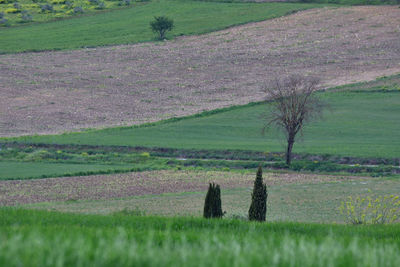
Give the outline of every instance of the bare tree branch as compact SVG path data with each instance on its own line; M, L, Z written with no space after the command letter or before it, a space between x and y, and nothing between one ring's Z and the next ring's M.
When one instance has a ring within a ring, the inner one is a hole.
M321 117L324 104L319 98L315 96L315 92L319 83L318 79L311 77L307 77L300 75L292 75L282 79L275 79L271 87L265 87L264 90L271 101L271 109L269 113L265 118L266 124L262 132L271 127L275 127L283 130L287 140L286 163L290 166L291 160L291 155L294 142L297 134L302 131L304 125L311 121Z

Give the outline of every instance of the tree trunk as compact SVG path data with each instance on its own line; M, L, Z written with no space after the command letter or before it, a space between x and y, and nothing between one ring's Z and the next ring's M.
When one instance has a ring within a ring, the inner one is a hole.
M286 164L289 165L291 164L292 152L292 150L294 142L294 137L289 137L288 140L288 142L286 154Z
M160 40L164 40L165 38L165 32L167 31L163 30L160 30Z

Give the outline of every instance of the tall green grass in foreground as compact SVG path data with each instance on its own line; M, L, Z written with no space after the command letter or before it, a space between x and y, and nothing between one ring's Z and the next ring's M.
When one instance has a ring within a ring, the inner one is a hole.
M257 104L227 109L222 112L213 112L184 119L157 123L144 127L122 127L59 135L34 136L2 140L14 140L19 142L36 143L63 144L112 145L160 147L195 149L237 149L261 151L284 151L285 143L282 134L274 130L269 131L263 136L261 132L264 124L260 116L268 111L268 105L262 104ZM326 92L320 94L321 98L329 104L330 108L325 112L322 121L311 123L305 127L304 136L301 142L296 142L294 146L294 153L328 154L343 156L397 158L400 154L400 125L399 121L400 107L400 90L392 90L387 92L371 91L358 91Z
M168 36L170 37L184 35L200 34L222 29L230 26L278 17L297 10L326 6L326 4L276 3L225 3L205 2L186 0L154 0L143 5L86 16L44 23L0 29L0 53L12 53L16 52L71 49L109 45L124 44L151 41L156 38L150 29L149 24L155 16L165 15L173 19L176 27Z
M400 260L399 241L400 228L398 225L373 227L283 223L270 223L266 224L242 222L229 220L208 220L197 218L173 218L139 217L122 215L106 216L92 216L9 209L0 209L0 265L5 266L303 266L396 266Z

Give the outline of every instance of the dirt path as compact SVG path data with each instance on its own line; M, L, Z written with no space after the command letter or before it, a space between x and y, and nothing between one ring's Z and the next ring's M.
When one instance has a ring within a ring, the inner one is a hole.
M209 171L173 171L167 170L163 171L136 172L112 175L102 175L25 180L18 180L0 181L0 206L5 206L31 203L61 201L85 200L100 200L120 198L151 194L203 191L207 189L209 182L216 182L226 189L242 187L252 187L255 176L252 174L244 174L233 172ZM267 173L263 175L268 185L314 183L343 180L364 179L360 177L339 177L323 175L305 174L281 174Z
M396 6L386 6L366 7L356 7L315 9L268 21L250 24L200 36L184 37L172 41L61 52L30 53L0 56L0 136L9 136L38 133L56 133L88 127L100 127L141 123L190 114L236 104L243 104L264 99L259 87L273 78L286 73L300 72L320 76L326 85L335 85L370 79L400 72L400 9Z

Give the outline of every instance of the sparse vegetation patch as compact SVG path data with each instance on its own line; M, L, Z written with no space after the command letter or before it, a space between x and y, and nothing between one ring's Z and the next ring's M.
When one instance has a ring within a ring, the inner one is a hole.
M24 23L37 22L44 22L67 18L82 14L93 14L100 10L120 8L122 2L111 0L52 0L48 1L42 0L22 0L16 1L0 0L0 12L4 13L3 19L7 20L8 24L2 26L16 26ZM135 4L136 4L142 1L136 1ZM130 0L128 5L131 5Z

